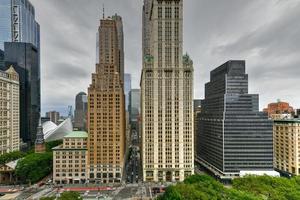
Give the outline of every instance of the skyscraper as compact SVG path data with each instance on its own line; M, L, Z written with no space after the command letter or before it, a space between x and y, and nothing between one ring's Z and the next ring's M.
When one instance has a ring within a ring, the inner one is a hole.
M96 64L96 72L92 74L92 82L88 89L88 128L89 136L88 141L90 181L98 181L105 183L121 182L124 164L125 144L125 110L124 105L125 101L124 96L123 83L120 75L121 75L119 55L119 45L118 34L117 21L113 18L108 18L100 20L99 35L99 63Z
M119 65L120 77L124 85L124 39L123 26L122 17L116 14L112 16L112 19L115 20L117 29L118 40L119 56Z
M34 144L40 115L41 104L40 99L40 75L39 54L39 50L33 45L29 43L17 42L5 42L5 48L4 55L6 68L5 66L4 70L13 65L15 69L19 75L20 85L20 131L21 139L25 142L29 144Z
M194 99L193 102L194 119L194 148L195 146L194 151L196 156L197 154L197 141L199 141L199 138L197 132L198 134L198 124L199 118L201 111L201 101L203 100L199 99Z
M0 14L1 12L0 19L0 49L4 50L4 42L22 42L29 43L33 44L36 48L40 49L40 29L39 25L35 20L35 10L31 3L27 0L0 0Z
M87 97L86 93L82 92L81 92L77 94L75 100L74 124L74 128L78 130L85 131L87 127L86 128L87 108Z
M138 119L140 114L140 89L132 89L129 93L129 114L130 122L137 122Z
M233 60L227 62L210 72L210 82L206 83L205 88L205 98L202 102L199 122L197 147L198 149L196 158L201 164L221 179L230 179L239 176L242 171L264 171L267 173L273 169L273 148L272 121L268 120L267 114L259 111L258 94L248 94L248 76L245 72L245 61L237 61Z
M3 69L5 65L4 62L4 50L3 52L0 48L0 69Z
M183 38L183 0L144 0L143 15L143 53L144 57L142 74L141 79L141 99L142 137L142 159L143 177L144 181L183 181L185 177L189 176L194 173L193 130L193 63L189 56L182 54Z
M35 18L35 10L29 0L0 0L0 49L5 50L4 55L4 65L0 66L0 70L6 70L12 63L15 67L15 69L19 75L20 81L20 133L23 141L29 144L34 144L37 131L38 122L38 118L40 110L40 27Z
M123 83L124 85L124 39L123 26L122 17L116 14L112 16L112 19L116 21L117 32L118 38L119 60L119 66L120 76ZM96 62L99 63L99 50L100 52L99 43L99 32L97 32L96 37ZM131 84L131 79L130 82ZM131 85L130 86L131 88ZM126 89L126 86L125 87ZM127 110L127 107L126 108Z
M129 101L130 101L129 98L129 93L131 90L131 74L125 74L124 77L124 85L125 101L125 107L126 111L128 111Z
M58 122L60 118L60 113L56 111L48 111L50 112L46 112L46 117L49 118L51 122L56 123L54 124L58 125Z
M20 139L19 130L20 121L19 116L19 77L17 73L11 65L8 70L4 71L0 71L0 122L1 126L0 133L1 137L0 138L0 154L6 153L19 150L19 143Z

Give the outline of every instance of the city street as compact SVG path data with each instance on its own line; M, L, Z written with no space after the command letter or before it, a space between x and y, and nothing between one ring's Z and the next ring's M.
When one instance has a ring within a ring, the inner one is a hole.
M140 158L139 141L138 134L136 130L132 130L131 141L131 143L129 151L129 159L127 160L126 169L126 182L129 183L138 183L140 179L141 176L139 172L140 172Z

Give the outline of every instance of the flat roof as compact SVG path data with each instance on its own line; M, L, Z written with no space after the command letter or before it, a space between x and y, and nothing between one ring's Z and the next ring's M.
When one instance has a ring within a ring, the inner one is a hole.
M87 132L83 131L73 131L69 133L63 138L87 138L88 136Z
M292 119L277 119L273 121L276 123L300 123L300 118L296 118Z

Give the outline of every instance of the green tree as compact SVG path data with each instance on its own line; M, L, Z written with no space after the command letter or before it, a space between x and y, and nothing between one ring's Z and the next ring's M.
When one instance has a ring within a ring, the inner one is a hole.
M281 177L259 176L249 176L242 178L234 179L233 184L233 188L234 188L240 191L251 193L264 199L273 200L300 200L300 192L299 177L297 177L289 179Z
M181 200L183 199L180 194L178 190L174 187L176 186L171 186L167 188L165 193L161 196L160 196L156 199L161 200Z
M0 156L0 165L3 165L9 162L16 160L25 156L26 154L19 151L12 151L14 152L6 153Z
M34 183L40 180L52 172L52 153L34 153L26 156L21 160L18 162L15 171L15 175L23 182L29 182Z
M187 178L183 183L179 183L173 186L168 187L166 191L162 196L158 197L159 200L196 200L194 199L201 200L258 200L262 200L262 199L250 193L233 189L225 188L222 184L211 177L206 175L195 175Z
M45 147L46 145L46 152L52 152L52 148L56 147L57 146L58 146L63 143L63 140L55 140L57 141L46 142Z

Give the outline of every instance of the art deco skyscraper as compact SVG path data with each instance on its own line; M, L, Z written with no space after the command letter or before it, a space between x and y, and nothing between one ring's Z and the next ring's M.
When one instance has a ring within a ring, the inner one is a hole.
M89 137L88 141L89 161L90 181L98 181L105 183L120 182L122 178L124 161L125 137L125 120L124 95L123 84L121 76L122 70L120 70L119 49L119 42L123 42L118 40L118 30L117 21L122 19L113 17L100 20L99 34L99 63L96 64L96 72L92 74L92 83L88 89L88 127Z
M143 17L143 55L144 57L141 84L141 105L142 127L142 159L143 177L144 181L183 181L184 178L194 173L193 156L194 158L193 145L193 64L188 55L183 56L182 52L183 40L183 0L144 0Z

